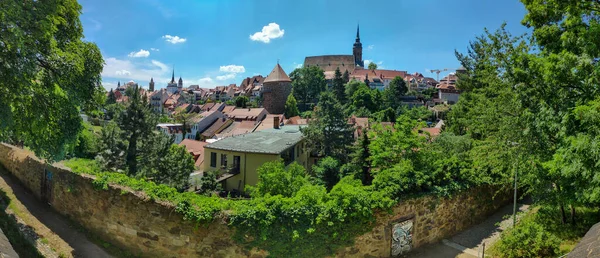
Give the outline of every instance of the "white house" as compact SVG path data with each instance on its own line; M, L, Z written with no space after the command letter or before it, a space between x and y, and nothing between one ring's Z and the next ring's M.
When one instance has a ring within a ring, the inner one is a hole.
M183 125L181 124L162 123L157 125L157 129L165 134L174 138L174 143L177 144L181 143L183 139Z
M195 115L189 119L190 132L187 133L185 139L196 139L197 133L201 133L213 124L216 120L221 119L226 117L226 115L219 111L207 111Z

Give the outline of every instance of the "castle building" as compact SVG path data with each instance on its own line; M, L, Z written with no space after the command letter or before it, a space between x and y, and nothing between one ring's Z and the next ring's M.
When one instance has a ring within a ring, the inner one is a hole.
M355 69L360 68L361 70L364 66L364 62L362 58L362 44L360 40L360 36L359 27L357 26L356 38L353 45L353 49L352 55L332 55L310 56L306 57L304 63L304 67L315 66L320 68L324 71L326 79L330 80L334 77L335 71L338 67L342 74L347 70L350 75Z
M291 80L279 64L278 62L277 64L267 77L264 79L262 88L263 100L263 107L271 114L283 114L285 110L285 103L289 94L291 93L292 88L291 84Z

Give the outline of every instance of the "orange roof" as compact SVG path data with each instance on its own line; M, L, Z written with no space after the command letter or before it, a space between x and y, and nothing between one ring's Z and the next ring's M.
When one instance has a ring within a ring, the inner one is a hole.
M260 124L255 131L260 131L265 129L274 128L274 117L279 117L279 120L280 124L283 123L284 119L284 115L282 114L268 114L266 117Z
M227 114L228 117L236 119L249 120L255 120L259 115L265 111L265 109L263 108L239 108L241 109L236 109L232 111Z
M189 139L185 139L178 145L183 146L185 146L188 151L189 152L195 156L198 155L202 155L204 151L204 146L208 144L207 142L203 142Z
M387 70L377 69L373 70L367 69L355 69L350 75L350 77L363 78L368 74L369 78L376 77L378 77L384 79L392 79L398 76L402 78L403 78L407 75L407 71Z
M222 113L226 114L236 109L236 106L225 106L223 110L222 109Z

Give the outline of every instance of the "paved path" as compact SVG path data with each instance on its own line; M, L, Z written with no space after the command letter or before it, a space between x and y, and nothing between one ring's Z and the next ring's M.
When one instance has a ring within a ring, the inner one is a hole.
M501 208L495 213L481 223L470 228L454 236L449 239L445 239L439 243L421 247L409 253L406 257L443 258L474 258L481 257L483 243L485 243L486 250L498 239L502 231L512 226L512 217L513 205L512 203ZM529 209L529 204L518 204L518 211L525 211Z
M59 214L52 210L48 205L43 203L37 199L29 192L13 177L0 166L0 190L5 193L10 200L10 205L6 212L11 212L17 217L17 223L30 230L24 233L28 239L35 241L37 249L46 257L56 257L60 255L68 257L112 257L95 244L88 240L86 236L75 228L64 218Z

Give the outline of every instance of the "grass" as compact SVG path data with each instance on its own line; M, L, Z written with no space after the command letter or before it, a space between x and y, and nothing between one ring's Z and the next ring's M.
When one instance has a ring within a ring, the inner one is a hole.
M599 221L597 208L592 208L580 207L576 208L576 225L570 224L570 211L566 209L568 223L562 224L559 208L546 205L538 205L537 207L533 207L529 213L523 216L517 225L517 228L525 225L534 223L542 225L544 231L559 239L559 244L554 247L558 250L558 256L569 253L578 243L590 228L592 226ZM507 254L502 254L499 250L502 240L499 240L490 247L487 252L492 257L507 257ZM513 231L508 230L503 232L501 238L510 237L514 237Z
M15 216L11 214L6 213L7 206L8 208L11 200L4 191L0 190L0 227L8 239L12 246L15 251L21 257L43 257L43 255L39 253L36 247L22 235L22 233L19 229L19 227Z

